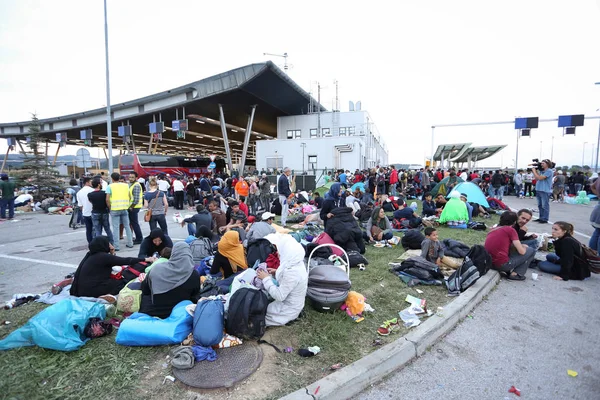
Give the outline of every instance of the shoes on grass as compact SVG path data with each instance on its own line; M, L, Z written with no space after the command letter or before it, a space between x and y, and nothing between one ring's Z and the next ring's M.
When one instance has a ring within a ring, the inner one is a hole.
M399 328L399 324L397 318L396 318L386 321L378 328L377 333L380 335L385 336L389 335L392 331L397 329Z

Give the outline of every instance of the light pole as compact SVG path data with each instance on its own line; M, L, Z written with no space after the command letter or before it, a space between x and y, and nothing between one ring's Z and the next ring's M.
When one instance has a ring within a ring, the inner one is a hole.
M306 143L304 142L301 143L302 151L302 173L303 175L305 171L304 167L305 165L305 151Z
M588 142L584 142L583 144L582 159L581 169L583 170L584 163L585 147Z
M539 158L541 161L542 157L542 153L543 141L540 141L540 153Z
M550 160L553 161L553 154L554 140L554 136L552 136L551 149L551 156Z
M109 174L113 173L112 141L112 129L111 127L112 123L111 116L110 95L109 72L109 62L108 39L107 12L107 0L104 0L104 22L105 44L105 53L106 75L106 90L107 124L107 133L108 141L107 145L108 149L108 166Z

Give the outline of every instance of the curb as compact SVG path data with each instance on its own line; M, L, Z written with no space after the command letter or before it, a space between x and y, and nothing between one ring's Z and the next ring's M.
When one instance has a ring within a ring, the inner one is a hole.
M500 279L499 272L490 270L484 277L479 279L471 288L444 307L444 317L434 315L404 336L345 367L311 384L281 398L283 400L327 399L327 400L348 399L360 393L366 388L391 373L403 367L416 358L422 355L433 344L452 329L461 320L468 315L483 298L496 286ZM311 395L318 389L318 395Z

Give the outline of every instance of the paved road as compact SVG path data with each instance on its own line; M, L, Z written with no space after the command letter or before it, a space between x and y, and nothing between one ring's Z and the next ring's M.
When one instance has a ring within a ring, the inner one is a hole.
M600 307L600 278L597 274L586 281L555 282L550 275L541 274L538 281L532 281L530 269L525 282L502 281L486 300L475 309L471 318L467 318L427 353L408 366L361 394L358 399L474 399L517 399L515 395L507 392L513 384L522 391L522 399L600 399ZM575 222L577 231L590 235L592 230L586 223L591 207L557 204L551 204L551 221L562 219ZM516 209L533 201L509 199L508 203ZM568 368L580 374L574 378L567 375Z
M85 227L75 230L68 228L69 216L30 213L17 215L15 220L0 222L0 301L6 301L16 293L40 293L49 290L52 284L60 280L69 273L74 271L87 251L87 242L85 236ZM171 221L174 212L171 208L167 217L169 232L174 240L184 240L187 236L187 229ZM125 241L121 241L121 250L118 254L125 257L136 257L140 246L130 249L126 248ZM149 233L149 227L147 223L141 223L142 232L146 237Z

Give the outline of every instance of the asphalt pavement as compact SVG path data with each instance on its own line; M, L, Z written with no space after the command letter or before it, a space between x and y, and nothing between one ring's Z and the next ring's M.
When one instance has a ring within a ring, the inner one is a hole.
M551 275L530 268L525 282L502 280L495 290L466 318L451 332L421 357L359 395L357 399L462 399L518 399L509 390L513 385L521 391L521 399L600 399L600 336L597 331L600 325L600 278L597 274L585 281L554 281ZM593 205L587 206L552 203L550 221L564 220L573 222L580 233L579 239L583 241L593 232L587 220ZM505 198L512 208L522 208L536 200ZM539 225L530 231L549 232L551 225ZM539 274L537 282L531 278L532 271ZM567 370L578 372L576 377L569 376Z

